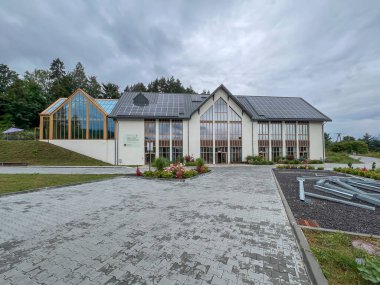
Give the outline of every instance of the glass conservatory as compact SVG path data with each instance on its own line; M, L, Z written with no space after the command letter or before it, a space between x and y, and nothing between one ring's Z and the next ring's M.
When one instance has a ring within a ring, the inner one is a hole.
M51 140L64 140L103 139L115 139L115 127L113 119L107 117L115 106L118 100L112 99L95 99L83 91L79 89L74 94L67 98L60 98L52 104L40 114L40 139Z

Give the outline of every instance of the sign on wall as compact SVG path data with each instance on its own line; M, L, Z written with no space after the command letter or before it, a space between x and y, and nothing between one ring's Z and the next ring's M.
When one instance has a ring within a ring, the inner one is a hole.
M123 138L123 144L127 147L135 148L139 148L141 145L140 138L138 134L125 134Z

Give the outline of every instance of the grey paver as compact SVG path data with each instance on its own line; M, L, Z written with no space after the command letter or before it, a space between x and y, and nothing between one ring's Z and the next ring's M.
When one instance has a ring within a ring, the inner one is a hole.
M212 173L184 182L147 180L130 177L11 196L0 197L0 284L27 280L51 284L165 284L309 284L304 265L272 176L268 167L214 167Z

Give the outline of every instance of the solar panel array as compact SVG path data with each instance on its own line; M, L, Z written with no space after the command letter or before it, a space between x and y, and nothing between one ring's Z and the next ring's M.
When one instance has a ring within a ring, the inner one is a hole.
M170 117L174 118L179 117L184 117L185 113L185 100L184 96L190 96L183 94L177 94L155 93L142 93L148 100L149 104L145 106L141 106L133 104L133 99L141 93L132 92L124 94L119 102L118 106L113 115L117 116L138 117Z
M104 110L107 114L110 114L116 105L118 101L118 99L95 99L95 100Z
M59 107L66 99L67 98L59 98L56 102L45 111L43 113L49 114L51 113Z
M111 116L115 117L119 116L124 117L153 118L189 118L210 95L184 94L150 93L129 92L123 95L114 109ZM302 120L329 121L330 119L309 104L301 98L295 97L276 97L254 96L236 96L230 95L233 100L237 100L246 113L256 120ZM149 102L147 106L135 105L133 99L141 93Z
M329 119L301 98L295 97L275 97L253 96L243 96L249 103L260 118L271 119L296 119L319 120L324 120Z

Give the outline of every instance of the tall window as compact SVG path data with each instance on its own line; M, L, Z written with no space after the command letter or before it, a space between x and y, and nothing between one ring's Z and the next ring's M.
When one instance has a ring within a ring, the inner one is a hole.
M200 121L200 150L201 158L203 158L206 163L213 163L213 106L212 106L201 116Z
M297 157L296 150L296 123L294 122L285 122L285 131L286 157L287 159L292 160Z
M89 139L103 139L104 135L104 115L92 104L90 104L89 107Z
M229 119L230 123L229 127L230 143L230 162L241 162L242 160L242 120L240 116L231 108L229 108Z
M168 159L166 160L170 160L170 120L159 120L159 156Z
M269 160L269 123L267 122L258 122L258 129L259 127L258 134L258 150L259 156L263 157L264 159Z
M55 113L53 115L53 139L68 139L68 112L69 106L66 104L60 109Z
M272 160L274 161L278 161L278 160L282 155L282 123L280 122L272 122L270 123L271 133L271 138L272 156Z
M108 131L107 138L110 139L114 139L115 137L115 126L114 122L112 118L107 118L107 133Z
M71 111L71 138L74 139L86 139L86 112L87 108L86 107L87 101L80 93L72 98Z
M156 137L156 121L154 120L145 120L144 123L144 141L145 159L145 163L148 164L149 162L150 157L152 161L155 159ZM147 143L153 143L153 150L149 153L148 149L147 148Z
M184 156L183 155L183 121L181 120L172 120L172 160L174 161L178 161L180 157Z
M43 125L42 133L42 137L39 139L49 139L49 135L50 121L50 117L48 116L44 116L43 118L43 122L42 127Z
M220 97L214 104L215 108L215 121L214 119L215 127L215 155L216 163L227 163L228 143L228 106L226 102Z
M309 123L307 122L298 122L298 133L299 153L299 158L301 159L305 159L309 158Z

